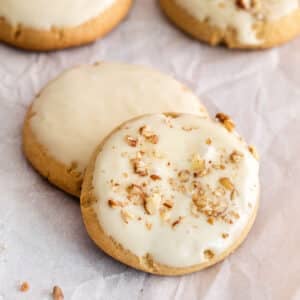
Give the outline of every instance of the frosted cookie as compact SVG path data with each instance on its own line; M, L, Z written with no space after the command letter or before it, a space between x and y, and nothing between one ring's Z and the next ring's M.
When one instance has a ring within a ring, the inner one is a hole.
M258 207L259 185L258 173L259 167L253 147L248 147L234 131L234 124L226 115L218 114L219 122L189 114L155 114L140 117L125 123L109 135L94 154L85 176L81 198L81 208L85 225L90 236L101 249L116 259L130 266L148 272L163 275L178 275L193 272L210 266L223 259L237 248L246 237L254 221Z
M247 48L251 49L266 48L272 47L288 41L300 34L300 6L298 0L160 0L161 7L166 14L177 26L198 39L212 45L225 44L231 48Z
M112 30L127 14L133 0L52 0L51 2L44 0L1 0L0 9L0 40L7 43L24 49L45 51L59 49L86 44L96 40Z
M145 67L114 63L101 63L91 66L82 66L68 70L46 86L36 98L30 108L25 121L23 132L24 151L27 157L34 167L53 184L74 195L79 196L84 172L93 151L101 139L121 123L131 118L142 114L168 111L196 113L207 116L206 111L197 97L182 84L167 76Z

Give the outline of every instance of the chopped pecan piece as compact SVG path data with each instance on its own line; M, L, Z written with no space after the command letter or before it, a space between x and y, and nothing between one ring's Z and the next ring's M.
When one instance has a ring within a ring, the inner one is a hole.
M205 160L201 159L200 155L198 154L194 154L192 157L192 170L196 172L199 176L200 175L204 174L204 172L206 168L206 164Z
M151 174L150 177L152 180L156 181L157 180L161 180L161 177L155 174Z
M234 163L237 163L241 161L244 155L242 155L244 154L238 151L233 151L230 155L230 161Z
M222 238L225 239L229 237L229 234L227 233L222 233Z
M139 128L139 133L149 142L155 144L157 144L159 140L158 136L153 132L150 130L148 126L145 125Z
M20 286L20 291L23 292L27 292L30 288L29 283L25 281L26 282L23 282Z
M133 166L134 172L139 175L143 177L148 175L148 172L146 164L140 159L136 158L134 159L132 159L131 162Z
M232 191L234 189L234 185L232 183L229 178L225 177L219 179L220 184L226 188L228 190Z
M174 203L172 201L168 200L167 200L163 202L163 206L167 208L168 209L172 209L174 205Z
M192 200L195 206L200 210L204 208L207 204L207 199L205 194L202 188L199 188L192 196Z
M248 147L249 151L253 156L256 160L259 160L259 155L256 148L252 145L249 145Z
M212 143L212 142L211 138L207 138L206 140L206 144L209 145L213 144Z
M207 222L211 225L213 225L215 220L213 217L208 217Z
M222 113L218 113L216 116L216 119L221 123L222 123L225 128L230 132L234 130L235 126L234 122L232 121L228 115Z
M213 251L209 249L207 249L204 251L204 255L206 259L212 259L215 255Z
M148 230L151 230L152 228L152 223L150 223L146 222L145 225Z
M161 200L161 196L159 194L155 193L154 194L150 196L145 198L144 206L146 213L150 215L154 215L157 211L160 205Z
M52 297L53 295L53 300L62 300L64 299L64 295L61 288L57 286L54 286L53 288Z
M237 7L241 9L242 9L246 10L250 8L249 5L250 3L249 2L251 1L247 0L236 0L236 2L235 2Z
M121 201L112 200L114 199L109 199L108 201L108 205L112 208L118 207L122 207L124 206L123 203L119 202Z
M190 176L190 172L187 170L182 170L178 172L178 177L181 182L187 182L189 180Z
M132 147L136 147L138 143L138 139L132 137L128 135L125 137L125 139L128 145Z
M121 210L120 215L121 213L121 217L126 224L128 224L129 220L132 220L133 219L133 215L128 212L124 210Z
M235 2L237 7L244 10L249 11L253 9L259 9L261 7L261 3L260 0L236 0Z
M179 218L172 223L172 226L173 228L180 224L181 222L184 218L181 216Z

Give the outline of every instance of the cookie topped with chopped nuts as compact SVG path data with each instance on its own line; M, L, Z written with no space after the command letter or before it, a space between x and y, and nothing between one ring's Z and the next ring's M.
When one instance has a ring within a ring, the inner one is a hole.
M188 273L207 267L221 260L235 250L245 238L254 221L258 205L259 183L258 175L259 167L258 159L253 146L249 147L236 132L234 122L226 114L217 114L216 121L190 114L155 114L140 117L127 122L111 133L95 152L84 180L81 202L82 214L88 233L98 246L113 257L128 265L147 272L165 275L176 275Z
M231 48L247 48L251 49L266 48L272 47L286 42L300 34L300 2L297 0L160 0L161 7L168 17L178 26L194 37L211 45L224 44Z

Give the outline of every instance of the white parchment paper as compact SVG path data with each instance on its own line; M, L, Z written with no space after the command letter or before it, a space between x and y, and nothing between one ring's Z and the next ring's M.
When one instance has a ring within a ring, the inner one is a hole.
M86 47L46 54L27 53L0 44L0 296L0 300L28 299L32 300L51 299L50 293L53 285L58 284L65 292L65 299L78 300L123 300L192 299L217 300L280 299L300 300L300 66L300 38L278 49L260 52L248 52L230 51L224 48L212 48L192 40L169 24L160 11L156 1L137 0L128 18L117 29L104 39ZM78 201L54 188L35 173L25 160L21 151L21 128L26 109L34 96L46 82L67 68L82 63L91 63L98 60L116 60L149 65L174 76L189 85L202 99L212 114L218 111L229 113L238 125L238 129L249 141L257 146L261 155L261 204L256 223L247 240L237 252L225 261L207 270L187 276L172 278L157 277L135 271L113 260L104 254L89 240L82 223ZM31 285L28 293L19 293L18 288L19 281L28 281Z

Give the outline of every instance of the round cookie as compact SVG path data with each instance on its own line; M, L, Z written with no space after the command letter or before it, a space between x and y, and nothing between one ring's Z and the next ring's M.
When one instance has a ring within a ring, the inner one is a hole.
M160 0L161 7L167 16L180 28L194 37L211 45L226 44L229 48L252 49L262 49L276 46L286 42L294 38L300 34L300 6L298 0L280 0L276 1L270 0L168 0Z
M101 144L95 152L85 175L81 197L81 207L83 219L88 233L94 242L110 256L134 268L160 275L179 275L197 271L217 263L231 253L243 242L251 228L257 214L259 192L258 163L253 147L249 147L235 132L233 123L226 115L218 114L218 122L200 116L188 114L156 114L139 117L125 123L111 133Z
M113 29L127 14L132 4L132 0L52 0L49 6L49 1L43 0L29 0L25 1L19 0L2 0L0 7L0 40L11 45L28 50L33 50L44 51L61 49L90 43L103 36Z
M99 143L99 139L103 138L122 122L142 114L169 111L196 113L207 116L207 112L197 97L182 84L170 77L148 68L139 66L115 63L99 63L94 65L76 67L65 72L56 79L48 84L35 99L27 114L23 130L23 146L26 157L37 170L51 182L65 191L76 196L80 196L81 187L84 171L94 150Z

